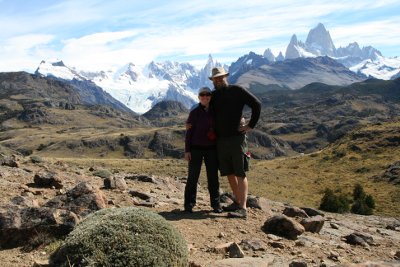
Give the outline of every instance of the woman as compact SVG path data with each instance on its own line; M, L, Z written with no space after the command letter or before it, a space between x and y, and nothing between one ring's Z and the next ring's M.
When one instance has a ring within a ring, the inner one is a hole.
M193 208L196 204L197 186L203 160L204 159L207 174L208 188L210 196L210 203L214 212L221 213L219 190L218 169L218 164L216 146L216 136L214 130L214 118L209 106L212 92L210 88L206 87L201 87L198 93L198 97L200 102L190 113L186 123L191 125L190 129L187 130L185 138L185 158L188 162L188 177L185 189L184 211L188 212L192 212Z

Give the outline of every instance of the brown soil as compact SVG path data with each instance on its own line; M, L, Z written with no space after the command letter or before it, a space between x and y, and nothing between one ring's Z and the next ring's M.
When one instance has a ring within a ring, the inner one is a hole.
M213 266L214 261L229 257L226 253L216 252L215 247L230 242L235 242L239 244L244 240L259 240L265 250L244 250L245 257L263 257L267 260L275 259L273 264L267 266L286 266L293 261L304 261L310 266L319 266L322 262L329 266L341 264L371 261L393 261L395 253L400 251L400 229L393 230L385 229L389 225L399 225L399 220L395 218L372 216L361 216L350 214L336 214L326 213L326 221L321 233L312 233L306 232L295 241L289 240L264 233L261 228L270 213L257 209L248 209L248 219L228 219L226 213L218 214L212 213L208 201L208 194L203 185L199 186L198 201L193 213L182 213L184 184L175 178L167 177L155 177L162 183L157 184L126 180L129 188L152 195L157 203L154 208L150 208L161 215L173 224L183 235L186 239L190 250L190 261L193 266ZM104 186L101 178L92 176L87 166L69 166L62 162L58 162L42 164L33 164L22 158L18 169L0 165L0 205L4 205L13 197L21 194L25 185L31 185L35 172L46 169L58 172L63 177L65 189L70 189L79 182L85 180L100 187ZM35 260L47 260L52 245L40 247L32 252L25 252L20 248L0 250L1 266L15 267L26 266L32 266ZM127 191L111 190L102 190L110 204L109 207L116 207L133 206L133 200ZM349 245L343 241L343 236L357 231L371 235L376 245L366 247ZM30 188L36 192L39 203L43 203L56 195L56 189ZM268 201L273 214L281 214L285 204L278 202ZM128 175L121 170L116 175L124 177ZM331 223L336 224L339 229L332 228ZM279 248L274 248L278 244Z

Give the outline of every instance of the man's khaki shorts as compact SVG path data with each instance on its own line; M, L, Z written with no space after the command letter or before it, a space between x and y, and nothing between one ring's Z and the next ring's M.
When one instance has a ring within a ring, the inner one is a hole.
M240 136L235 136L219 138L217 140L217 148L219 164L219 169L222 176L232 175L233 174L238 177L246 177L246 173L249 169L249 157L245 154L248 150L247 145L247 135L238 135Z

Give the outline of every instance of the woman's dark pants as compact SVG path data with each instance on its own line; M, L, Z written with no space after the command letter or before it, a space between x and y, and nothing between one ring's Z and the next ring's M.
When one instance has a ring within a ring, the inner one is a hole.
M210 196L210 202L212 208L220 208L219 189L218 170L218 166L217 149L192 149L191 154L191 159L189 162L188 173L188 177L185 189L185 201L184 205L185 209L191 209L196 205L197 186L202 164L204 158L206 168L208 185L208 189Z

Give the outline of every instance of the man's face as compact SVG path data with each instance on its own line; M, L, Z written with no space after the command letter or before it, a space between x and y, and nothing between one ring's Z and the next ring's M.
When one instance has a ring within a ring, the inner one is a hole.
M215 89L220 89L224 88L228 86L227 77L228 76L218 76L220 77L216 77L212 78L213 86L214 84Z

